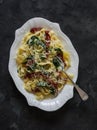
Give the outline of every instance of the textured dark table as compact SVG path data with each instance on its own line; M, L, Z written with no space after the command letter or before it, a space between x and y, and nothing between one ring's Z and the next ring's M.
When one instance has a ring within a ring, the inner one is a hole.
M62 129L69 130L97 130L97 1L95 0L39 0L0 0L0 130L46 130L44 129L51 130L64 130ZM59 23L63 32L67 34L70 38L79 55L80 60L79 71L79 75L77 83L89 94L89 100L85 102L82 102L78 95L76 91L74 91L74 97L70 100L59 110L55 112L48 113L33 107L28 106L25 98L19 93L14 84L9 74L8 69L9 51L11 46L14 39L14 31L18 28L23 24L29 19L36 16L40 16Z

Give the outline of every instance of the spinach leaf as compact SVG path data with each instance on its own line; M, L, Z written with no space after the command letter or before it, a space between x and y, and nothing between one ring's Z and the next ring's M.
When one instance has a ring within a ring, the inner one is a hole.
M36 69L37 65L38 64L34 63L33 64L28 66L28 70L30 71L34 71Z
M31 46L37 42L38 38L39 37L33 36L27 41L27 43L30 47Z
M41 45L42 47L46 49L46 46L44 42L37 37L36 36L32 36L27 42L28 45L31 46L35 44L37 45Z
M55 95L56 91L53 87L50 87L50 93L53 95Z
M37 86L40 87L48 87L48 83L43 81L41 81L37 83Z
M54 88L51 84L50 86L47 82L43 81L41 81L37 83L37 87L40 87L45 88L45 87L50 90L50 94L55 95L57 94L56 88Z
M60 66L60 62L58 58L55 56L53 59L53 64L54 64L56 68Z
M30 55L26 58L25 58L23 62L22 63L22 64L26 64L28 60L34 60L34 56L32 55Z
M57 55L63 55L63 53L61 49L59 48L55 48L55 50L57 53Z
M42 46L45 50L46 48L46 44L41 40L37 40L37 43L35 44Z

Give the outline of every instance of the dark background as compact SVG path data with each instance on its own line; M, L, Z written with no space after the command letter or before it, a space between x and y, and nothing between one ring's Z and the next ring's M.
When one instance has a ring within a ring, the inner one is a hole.
M0 130L46 130L44 129L51 130L64 130L62 129L69 130L97 130L97 0L0 0ZM36 108L28 106L25 98L19 92L16 88L9 74L8 70L8 66L9 54L10 48L14 39L15 30L20 27L29 19L37 16L43 17L54 22L58 22L60 25L63 32L67 34L71 40L79 55L80 60L79 69L79 76L77 82L89 95L89 100L85 102L82 102L79 96L75 90L74 93L74 97L65 104L62 108L57 111L53 112L45 112Z

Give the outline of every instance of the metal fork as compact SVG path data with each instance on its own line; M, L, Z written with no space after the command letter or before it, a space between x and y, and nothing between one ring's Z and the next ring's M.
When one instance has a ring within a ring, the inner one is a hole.
M83 101L85 101L89 98L88 94L84 91L75 83L74 82L66 72L64 69L64 64L62 60L58 57L57 57L63 72L64 72L66 76L72 84L76 89L80 96Z

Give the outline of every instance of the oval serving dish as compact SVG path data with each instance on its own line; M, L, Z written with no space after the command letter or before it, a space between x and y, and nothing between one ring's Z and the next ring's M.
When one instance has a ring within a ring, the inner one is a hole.
M68 84L66 84L62 90L58 95L58 96L54 98L41 100L41 101L36 99L34 95L32 93L28 93L24 88L23 86L23 82L19 76L18 77L16 61L15 56L16 58L16 53L26 32L28 32L31 28L36 27L45 27L49 29L52 29L57 35L64 45L66 50L69 52L71 61L71 66L68 70L67 73L70 73L74 75L73 81L76 82L78 74L78 68L79 60L78 55L71 42L69 38L62 32L58 23L54 23L49 21L43 18L37 17L29 20L20 28L16 30L15 35L15 39L11 47L10 51L9 66L8 66L10 74L18 90L24 95L27 100L27 101L30 106L34 106L46 111L53 111L57 110L63 106L67 101L73 97L73 86Z

